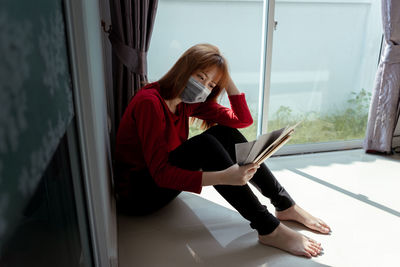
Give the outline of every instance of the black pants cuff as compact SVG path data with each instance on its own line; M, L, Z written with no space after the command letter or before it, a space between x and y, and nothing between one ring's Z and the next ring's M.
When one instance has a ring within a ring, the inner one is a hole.
M295 204L295 202L290 196L287 191L283 188L280 191L278 196L273 199L273 202L271 199L271 202L274 206L277 212L278 211L282 211L287 209L291 207Z
M267 212L261 216L259 216L253 220L250 224L251 228L257 230L258 234L261 235L266 235L271 233L277 228L280 223L278 219L268 212Z

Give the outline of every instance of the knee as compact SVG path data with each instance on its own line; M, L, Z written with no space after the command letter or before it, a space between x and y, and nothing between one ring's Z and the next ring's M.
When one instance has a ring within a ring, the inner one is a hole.
M171 164L183 168L192 170L196 170L200 168L204 168L204 166L209 165L208 161L215 162L221 162L225 158L227 153L224 148L222 144L213 136L208 134L202 133L202 134L192 137L186 141L180 146L174 150L170 152L169 156L169 160Z
M228 152L220 141L214 136L209 134L204 133L198 136L198 138L201 138L199 149L199 155L201 159L198 161L202 162L202 166L203 170L209 171L213 171L220 170L226 168L230 166L234 163Z
M232 137L235 142L235 143L242 142L247 142L247 140L243 135L238 129L222 125L218 125L211 127L209 130L218 135L222 137Z
M214 136L205 132L203 133L192 137L186 141L184 146L180 147L177 148L176 151L184 150L187 151L188 149L192 151L197 151L202 154L203 153L212 152L216 150L221 150L223 147L219 140Z
M199 148L204 149L208 151L215 149L220 150L222 147L222 145L216 137L210 134L204 133L203 134L193 137L198 139Z

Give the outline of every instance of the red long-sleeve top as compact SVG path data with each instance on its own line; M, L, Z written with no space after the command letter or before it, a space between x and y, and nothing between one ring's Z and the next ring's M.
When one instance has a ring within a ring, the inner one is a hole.
M170 111L166 103L159 93L159 84L155 82L147 85L137 92L130 102L120 122L116 139L116 151L115 158L118 166L126 166L117 173L115 180L118 192L123 195L129 194L129 184L133 183L128 179L135 179L130 173L147 168L158 186L177 190L201 193L202 171L191 171L179 168L170 164L168 160L169 153L176 148L188 138L189 128L189 117L194 117L234 128L243 128L252 124L253 120L247 105L244 93L229 96L231 109L214 102L207 102L192 104L180 103L177 107L175 114Z

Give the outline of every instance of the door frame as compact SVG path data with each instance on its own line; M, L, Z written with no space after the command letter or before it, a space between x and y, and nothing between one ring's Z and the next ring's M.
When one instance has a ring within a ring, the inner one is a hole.
M275 19L275 0L265 0L263 14L262 50L260 83L259 102L259 109L258 118L257 137L268 132L268 124L270 96L271 75L272 69L273 35L278 22ZM362 147L363 139L356 139L354 140L324 142L301 144L286 145L276 152L274 156L321 152L354 149L358 149Z
M88 211L89 231L91 235L92 252L95 266L118 266L116 207L113 194L110 144L107 121L107 103L105 87L105 76L101 34L101 24L99 2L92 0L64 0L67 40L68 38L69 53L77 126L78 142L82 168L84 191Z

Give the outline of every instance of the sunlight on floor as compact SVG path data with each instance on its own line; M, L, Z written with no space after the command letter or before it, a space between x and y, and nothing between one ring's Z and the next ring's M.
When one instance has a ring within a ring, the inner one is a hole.
M257 242L257 233L249 227L249 223L244 219L211 187L204 188L201 196L184 192L174 201L164 209L150 216L144 217L133 217L119 216L119 266L290 266L395 266L399 261L400 244L397 240L400 236L400 158L368 155L361 150L346 151L272 158L268 160L267 164L277 178L299 205L327 222L333 230L332 235L323 235L309 231L301 225L293 222L284 222L290 227L322 243L325 254L311 260L294 256L280 250L262 245ZM254 188L255 193L271 212L275 211L269 201Z

